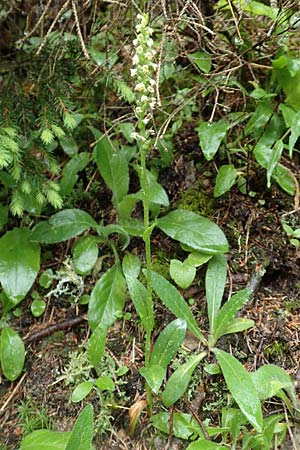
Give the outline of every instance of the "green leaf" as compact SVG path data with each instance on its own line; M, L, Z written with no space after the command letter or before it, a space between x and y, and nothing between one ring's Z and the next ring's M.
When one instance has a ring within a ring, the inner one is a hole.
M78 146L76 140L71 136L69 137L61 137L59 140L61 146L66 155L70 156L75 156L78 152Z
M275 145L272 151L271 157L267 168L267 187L270 188L271 184L271 177L276 166L282 154L283 148L283 144L282 140L278 140Z
M93 409L92 405L87 405L83 410L78 417L72 430L68 441L65 450L92 450L93 428Z
M289 139L289 155L292 159L294 147L297 141L300 136L300 111L297 112L297 113L293 115L293 117L291 127L291 133Z
M254 15L261 15L266 16L275 21L278 16L279 10L277 7L271 6L266 5L261 2L256 1L254 0L246 1L244 0L241 7L246 11L249 12Z
M193 436L203 436L203 433L199 424L190 414L175 412L172 417L173 426L172 428L172 432L175 437L186 440ZM151 416L150 421L153 426L164 433L169 434L170 430L170 413L162 412Z
M147 170L146 173L149 192L149 202L160 205L165 206L169 206L169 201L168 196L164 188L157 182L156 178L151 172ZM140 191L134 196L137 198L141 200L143 199L143 195L142 191ZM141 179L141 168L138 166L136 166L140 179Z
M116 264L103 275L101 277L97 282L91 294L91 298L89 304L88 317L89 323L93 331L99 324L107 328L112 325L119 316L123 309L126 297L126 289L125 280L121 270L120 264Z
M291 171L287 168L278 163L274 170L273 175L274 180L278 183L281 188L290 195L295 195L295 184L294 177Z
M104 352L105 348L106 339L107 331L107 327L103 327L101 322L94 330L90 338L89 338L87 350L88 358L90 362L96 370L98 367Z
M35 299L32 303L30 308L32 313L34 317L40 317L44 312L46 308L46 302L43 300L41 300Z
M273 108L271 103L268 99L267 101L259 103L256 109L251 115L251 117L246 126L245 131L245 135L253 134L254 138L259 138L264 129L266 125L270 119L273 113Z
M216 255L209 261L207 269L205 281L206 295L207 306L208 312L208 316L210 327L210 334L214 336L215 332L216 320L221 303L225 287L227 271L226 259L224 255Z
M72 393L71 397L71 401L74 403L77 403L81 401L88 396L91 391L93 387L93 382L89 381L86 381L81 383L77 386L76 387Z
M218 150L222 141L225 137L228 129L230 125L222 119L217 122L201 122L199 126L196 129L199 135L199 140L200 146L205 158L209 161L213 159L214 156Z
M5 292L11 303L9 307L14 306L20 302L27 294L34 283L40 267L40 246L36 243L30 242L31 234L30 230L26 228L18 228L7 232L0 240L0 281Z
M206 356L207 352L202 352L201 354L194 356L190 357L188 361L180 366L171 376L166 383L166 387L162 395L162 400L165 406L168 407L172 406L173 404L183 396L185 392L188 387L193 372L201 360Z
M190 54L188 55L189 59L191 59L202 72L206 73L206 74L210 72L212 64L211 57L209 54L202 52L195 52L197 53Z
M13 329L9 327L4 327L1 333L0 340L0 357L1 365L3 373L8 380L13 381L21 374L24 365L25 357L25 348L22 340L19 336Z
M222 333L224 334L231 334L240 332L248 329L254 326L256 324L253 320L240 317L236 318L232 319L230 323L226 326L226 332Z
M122 266L123 272L126 278L128 277L131 278L138 278L141 268L141 262L139 258L137 256L127 253L124 257L122 262Z
M89 273L92 269L96 263L98 258L98 239L93 236L83 236L76 242L72 249L74 268L76 272L81 275L85 275Z
M66 450L66 446L70 436L71 432L56 432L48 430L36 430L31 433L25 437L21 443L19 450Z
M72 190L78 179L77 173L81 171L86 167L90 160L90 156L88 152L82 152L76 155L69 161L67 163L64 167L62 173L62 177L60 183L60 191L61 197L71 193Z
M115 384L111 377L107 376L101 376L97 379L96 384L96 385L100 391L114 391L115 389Z
M208 219L190 211L178 209L171 212L158 220L158 227L170 237L180 242L189 246L193 249L201 252L209 254L226 253L228 250L228 243L224 234L219 227Z
M39 279L39 285L44 288L47 289L51 286L52 283L54 278L54 274L52 270L53 269L46 269L41 275Z
M154 290L158 296L164 304L177 318L185 320L188 328L202 343L206 343L206 341L198 326L198 325L187 304L176 288L168 281L163 277L155 272L152 272L152 286Z
M201 266L207 262L212 258L212 255L209 255L204 253L193 251L189 254L186 260L189 264L195 267L197 267Z
M125 273L126 281L129 293L134 305L137 312L141 320L141 322L145 330L150 333L154 327L154 323L153 306L148 301L148 295L147 290L141 282L136 278L134 278Z
M214 336L215 340L219 339L223 335L228 333L228 327L233 326L232 321L234 317L237 312L245 303L248 299L251 292L250 289L243 289L231 297L223 306L219 312L216 317L215 326ZM253 321L250 322L253 323Z
M165 368L159 365L155 364L147 368L145 367L141 368L140 371L141 377L142 375L151 389L155 394L158 394L160 388L164 378L166 370Z
M225 193L228 192L235 183L237 176L237 171L234 166L231 164L229 165L225 165L221 166L218 172L214 189L214 197L216 198L221 196Z
M172 359L178 350L182 343L184 339L186 332L187 324L185 320L180 319L176 319L167 325L164 329L159 335L154 344L151 356L150 366L154 365L158 365L166 369Z
M67 209L57 213L50 217L48 221L44 221L37 224L34 228L31 236L31 240L47 244L51 244L66 241L80 234L90 228L96 228L97 224L89 214L79 209Z
M189 445L186 450L228 450L228 447L225 447L221 445L205 439L201 439L199 440L198 440Z
M259 368L259 369L254 372L250 374L254 385L257 392L261 400L265 400L272 397L277 395L281 389L285 389L290 396L293 401L297 404L298 403L297 398L295 392L294 384L291 379L287 372L281 368L272 364L268 364Z
M93 155L100 173L106 184L113 193L113 201L114 205L121 201L124 196L128 193L129 183L129 174L128 163L125 152L119 150L118 148L116 152L113 151L113 145L107 137L103 135L101 139L95 147Z
M182 264L182 262L176 259L172 259L170 262L170 275L171 277L176 283L179 286L183 289L185 289L191 285L195 277L196 273L196 269L192 264L191 266L187 260L185 260Z
M221 350L214 348L212 350L215 354L219 363L227 385L234 399L243 413L258 432L262 432L263 420L260 400L251 376L237 359L231 355Z

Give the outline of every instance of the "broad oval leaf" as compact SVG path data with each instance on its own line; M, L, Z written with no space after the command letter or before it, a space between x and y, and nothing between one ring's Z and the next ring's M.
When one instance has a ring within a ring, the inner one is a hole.
M173 423L172 432L175 437L182 439L188 439L193 435L200 436L204 436L200 426L196 420L190 414L184 413L174 412L172 419ZM162 412L151 416L150 421L153 426L164 433L169 434L170 430L170 413Z
M44 312L46 308L46 302L43 300L34 299L32 303L30 308L32 313L34 317L40 317Z
M214 156L218 150L220 145L222 141L225 137L227 131L230 126L227 122L222 119L220 121L211 123L209 122L201 122L197 129L199 136L200 146L205 158L209 161L213 159Z
M119 316L123 309L126 297L126 286L124 277L119 264L116 264L103 275L97 282L92 292L89 304L88 315L89 323L93 331L99 324L107 328L112 325Z
M73 403L77 403L81 401L88 396L91 391L93 387L93 382L89 381L85 381L85 382L80 383L74 390L71 396L71 400Z
M18 228L7 232L0 240L0 281L7 296L14 305L18 303L25 297L32 286L38 273L40 265L40 246L36 243L30 242L31 234L30 230L26 228Z
M255 324L254 320L240 317L237 317L232 319L230 323L227 324L225 333L223 334L228 334L237 333L248 329L254 326Z
M185 289L189 287L192 283L195 277L196 273L196 268L192 265L186 260L182 263L181 261L176 259L172 259L170 262L170 275L171 277L176 283L180 288Z
M226 281L227 271L226 259L224 255L214 255L210 260L207 268L205 281L206 293L206 297L208 313L208 317L210 326L210 332L213 336L215 332L215 324L216 320L222 300L223 295Z
M140 259L136 256L128 253L124 257L122 263L122 268L126 279L128 277L133 278L138 278L141 268L141 263Z
M187 304L176 288L168 281L163 277L155 272L152 272L152 286L154 290L158 296L164 304L177 318L185 320L188 328L202 343L206 344L206 340L200 330L196 321Z
M171 376L168 380L164 391L162 395L162 400L165 406L169 407L182 397L188 387L193 372L199 363L207 354L205 351L200 354L192 357L185 363L178 368Z
M72 249L74 268L77 273L81 275L85 275L89 273L92 269L96 263L98 258L98 239L93 236L83 236L75 244Z
M78 152L78 146L76 140L71 136L67 136L69 137L61 137L59 140L60 144L64 151L68 156L73 156L77 154Z
M251 376L239 361L231 355L219 349L214 348L212 350L215 354L219 363L227 385L234 399L243 413L258 432L262 432L263 423L263 419L261 406L259 396L257 392Z
M25 348L22 340L18 334L10 327L4 327L1 333L0 340L0 355L1 365L3 373L8 380L13 381L21 374L24 365L25 357Z
M165 368L159 365L155 364L156 365L152 365L149 367L144 367L140 369L140 373L146 381L149 386L154 393L158 394L160 388L164 378L166 370Z
M216 198L221 196L225 193L229 191L234 184L236 180L237 176L237 171L234 166L231 164L229 165L225 165L221 166L218 172L216 179L214 190L214 197Z
M228 250L228 242L222 230L215 224L208 219L190 211L178 209L171 212L158 220L158 227L170 237L190 247L195 250L205 253L210 254L226 253Z
M44 221L37 224L32 231L31 240L47 244L59 243L70 239L80 234L90 228L97 228L97 224L91 216L83 210L77 209L67 209L57 213L50 217L48 221Z
M70 436L71 432L56 432L48 430L36 430L31 433L25 437L21 443L19 450L66 450L66 446Z
M184 339L186 332L187 324L185 320L181 319L176 319L167 325L164 329L159 335L154 344L151 356L150 366L155 365L161 366L166 369L171 360L178 350Z
M115 384L113 380L110 376L101 376L97 378L96 384L97 388L101 391L114 391L115 389Z
M281 389L285 389L288 393L293 401L297 403L297 398L295 392L294 384L291 379L287 372L280 367L276 366L272 364L268 364L259 368L259 369L254 372L250 374L256 389L261 400L265 400L272 397L277 395Z
M113 193L113 202L116 206L128 192L129 184L129 174L128 161L125 152L120 150L119 148L115 149L113 144L106 136L102 135L102 137L96 146L93 155L100 173L106 184Z
M200 70L206 74L210 72L212 64L211 57L210 55L204 52L195 52L197 53L189 54L188 56Z
M93 409L92 405L87 405L80 414L77 419L72 430L68 441L65 450L91 450L92 446L93 432Z
M67 162L63 169L62 173L62 177L60 183L60 193L63 198L66 194L70 194L74 186L78 179L77 173L81 171L86 167L89 162L90 158L90 154L87 152L82 152L79 154L74 156L71 160Z
M209 441L205 439L201 439L195 442L194 442L188 446L186 450L228 450L228 447L225 447L220 444Z

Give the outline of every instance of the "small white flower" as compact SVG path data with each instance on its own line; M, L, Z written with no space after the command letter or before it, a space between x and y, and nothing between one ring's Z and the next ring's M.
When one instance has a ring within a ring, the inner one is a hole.
M146 88L144 84L145 83L138 83L135 87L135 91L140 92L145 92Z
M139 114L143 112L143 109L140 107L136 107L136 109L135 110L137 114Z
M146 74L149 73L149 69L148 65L144 65L140 68L142 72L142 73Z
M142 95L141 98L141 102L145 103L148 102L149 99L148 98L146 95Z
M139 55L143 53L143 48L140 44L136 49L136 53Z
M134 77L136 76L137 72L137 70L135 69L130 69L131 76Z
M152 111L154 109L156 105L156 101L151 101L149 105L149 106Z
M131 133L131 138L135 140L137 139L138 135L138 133L134 132Z
M154 30L150 27L148 27L148 31L149 35L152 35Z
M135 65L137 65L139 62L139 58L137 54L135 54L132 59L132 63Z
M140 21L141 21L145 18L144 17L143 15L139 13L137 16L137 20Z
M134 39L133 41L133 45L136 46L137 46L139 42L138 43L138 39Z
M154 90L153 86L148 86L147 91L150 93L154 93Z
M136 28L137 33L140 33L142 29L142 28L141 24L137 24L135 28Z
M158 65L159 64L153 63L151 63L151 65L154 70L157 69Z
M146 117L143 119L143 123L146 125L149 123L150 119Z
M145 58L147 61L151 61L153 58L152 52L148 51L145 53Z
M156 81L153 79L149 79L149 83L151 86L155 86L156 85Z
M152 47L154 43L153 39L149 38L147 42L148 47Z

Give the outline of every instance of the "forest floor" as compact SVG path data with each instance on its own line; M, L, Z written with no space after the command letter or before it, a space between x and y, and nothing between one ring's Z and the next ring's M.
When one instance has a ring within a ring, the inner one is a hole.
M161 172L160 181L168 193L173 208L180 206L208 216L222 228L229 242L227 296L251 283L255 286L254 294L241 313L245 317L253 319L256 325L246 332L223 337L219 345L237 356L250 371L268 362L278 365L287 370L294 380L297 388L300 375L300 249L292 246L281 224L282 219L294 228L300 227L300 212L297 208L299 199L288 196L275 186L266 190L264 173L250 173L248 189L252 195L242 195L236 187L230 193L217 200L212 200L213 180L211 163L204 163L199 167L199 152L193 136L188 136L187 151L174 159L172 167ZM41 318L34 318L30 312L30 295L23 305L23 312L20 318L15 318L13 325L25 341L27 353L23 376L11 384L3 379L0 388L0 423L0 449L16 450L24 432L44 426L63 431L70 430L83 403L72 403L69 398L77 383L84 380L90 369L81 351L90 333L86 317L87 308L83 305L70 304L68 297L47 297L47 310ZM96 449L130 449L141 450L182 449L186 448L187 443L174 438L170 440L150 426L146 415L141 417L134 436L128 434L128 408L145 397L143 383L138 373L143 360L143 336L132 304L128 301L125 313L109 332L106 355L104 361L104 370L126 366L130 369L117 384L117 391L101 399L94 392L83 402L93 402L98 432L95 442ZM221 408L226 402L225 388L220 377L216 376L213 384L201 373L194 385L189 405L196 410L202 419L211 418L213 423L218 423ZM186 299L193 298L194 302L192 309L196 313L204 333L208 328L205 314L204 271L199 269L193 286L183 293ZM156 269L167 270L165 260L181 256L171 240L155 232L153 239L153 259ZM54 252L52 247L43 263L43 270L50 267L55 271L62 267L69 249L69 244L58 244ZM157 301L155 314L161 321L157 326L157 332L173 317ZM287 442L282 448L286 450L298 444L296 427L290 426ZM280 400L268 404L268 410L286 412ZM191 348L196 345L192 336L187 336L184 347ZM85 280L87 293L95 281L92 276ZM298 163L294 161L293 172L299 176L300 170ZM131 245L139 254L139 241L133 241ZM40 286L34 286L32 290L38 290L43 297ZM103 215L108 217L112 214L108 208ZM102 192L101 196L110 196L110 192ZM86 210L86 205L76 205Z

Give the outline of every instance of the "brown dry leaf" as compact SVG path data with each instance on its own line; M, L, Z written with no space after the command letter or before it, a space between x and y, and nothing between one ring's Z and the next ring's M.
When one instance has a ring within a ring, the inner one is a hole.
M141 413L146 406L148 401L144 400L139 400L130 407L129 412L129 434L131 435L134 433L136 426L137 421L140 416Z

